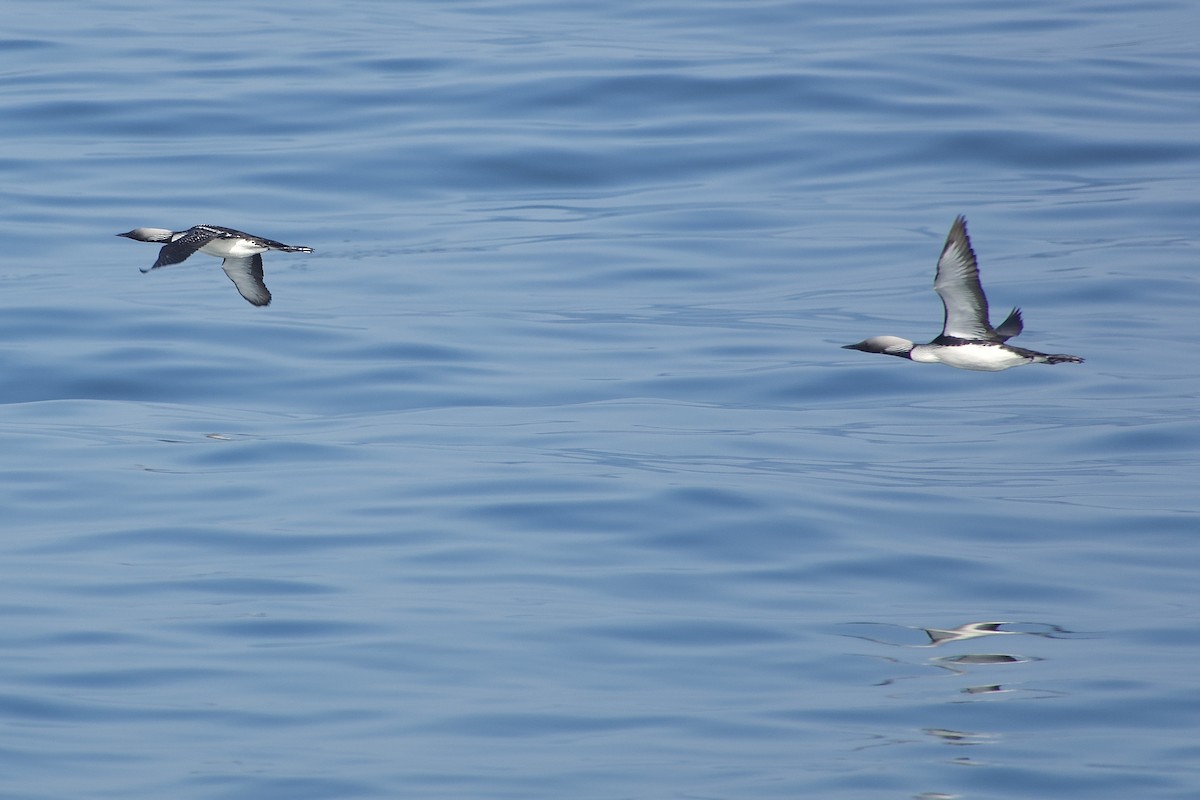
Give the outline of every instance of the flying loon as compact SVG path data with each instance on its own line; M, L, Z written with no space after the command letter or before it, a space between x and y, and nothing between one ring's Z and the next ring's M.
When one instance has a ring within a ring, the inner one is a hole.
M270 250L311 253L310 247L286 245L276 241L228 228L212 225L198 225L184 231L142 227L116 235L143 242L164 243L155 264L140 271L144 272L182 262L197 251L223 259L222 268L243 297L255 306L267 306L271 300L271 295L264 282L261 253Z
M988 303L980 282L976 258L968 237L965 218L960 215L954 221L938 261L934 289L940 295L945 309L942 333L926 345L893 336L875 336L843 348L903 357L920 363L939 363L962 369L982 371L998 371L1031 363L1081 363L1085 360L1078 356L1063 354L1047 354L1006 344L1007 340L1021 334L1023 323L1020 308L1014 308L1003 322L994 329L989 322Z

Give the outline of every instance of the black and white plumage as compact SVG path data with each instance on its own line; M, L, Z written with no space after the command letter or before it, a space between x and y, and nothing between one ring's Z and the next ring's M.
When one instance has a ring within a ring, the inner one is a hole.
M116 235L144 242L165 243L154 265L140 270L144 273L154 269L183 262L196 251L222 258L224 271L244 298L255 306L267 306L271 300L271 295L264 282L261 253L271 250L311 253L310 247L286 245L273 240L224 227L211 225L198 225L184 231L173 231L155 228L138 228Z
M934 288L941 298L944 306L943 332L928 344L917 344L896 336L876 336L843 348L903 357L922 363L939 363L962 369L982 371L998 371L1031 363L1082 363L1084 359L1075 355L1042 353L1006 344L1007 340L1021 334L1023 323L1020 309L1015 307L996 329L990 325L987 299L980 282L977 261L967 233L965 218L960 215L954 221L938 261Z

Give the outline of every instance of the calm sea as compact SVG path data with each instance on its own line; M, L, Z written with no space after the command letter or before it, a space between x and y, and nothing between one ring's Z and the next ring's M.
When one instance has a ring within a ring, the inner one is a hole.
M1200 12L1193 2L1041 3L494 0L9 3L0 42L0 797L17 800L657 799L1184 800L1200 796L1200 428L1199 424ZM966 214L995 316L1021 305L1027 348L1084 355L1087 363L976 374L839 349L874 333L926 341L941 329L933 266L951 220ZM315 250L266 255L270 307L250 307L208 255L142 276L158 248L113 236L136 226L182 229L201 222L230 226Z

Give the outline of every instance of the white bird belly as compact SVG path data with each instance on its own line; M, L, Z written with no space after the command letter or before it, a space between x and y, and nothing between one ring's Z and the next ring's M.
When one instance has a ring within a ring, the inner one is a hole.
M912 360L923 363L939 363L956 368L979 371L999 371L1028 363L1028 358L998 344L964 344L947 346L936 345L915 347L910 355Z
M223 239L219 238L211 240L200 248L199 251L206 254L222 258L245 258L269 249L240 238Z

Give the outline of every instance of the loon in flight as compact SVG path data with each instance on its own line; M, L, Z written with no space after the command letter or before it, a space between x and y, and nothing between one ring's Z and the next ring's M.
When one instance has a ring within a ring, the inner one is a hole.
M944 304L944 323L942 333L927 344L917 344L896 336L875 336L843 348L902 357L921 363L939 363L962 369L982 371L998 371L1031 363L1081 363L1085 360L1078 356L1063 354L1047 354L1006 344L1007 340L1021 333L1023 325L1020 309L1016 307L998 327L993 328L989 322L988 303L980 281L976 258L968 237L965 218L960 215L954 221L938 262L934 288Z
M141 272L145 273L154 269L183 262L197 251L223 259L222 268L243 297L255 306L267 306L271 300L271 295L264 282L261 253L270 250L311 253L310 247L286 245L276 241L228 228L211 225L197 225L187 230L176 232L164 229L142 227L117 235L138 241L164 244L155 263Z

